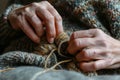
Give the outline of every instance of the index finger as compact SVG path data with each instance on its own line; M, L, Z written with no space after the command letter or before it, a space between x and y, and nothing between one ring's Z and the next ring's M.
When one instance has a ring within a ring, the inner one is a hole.
M80 38L83 38L88 37L86 38L91 38L95 36L96 30L94 29L88 29L90 30L85 30L77 31L72 33L71 37L72 41L74 39Z
M77 38L79 39L75 39L70 42L72 43L69 43L69 45L67 49L69 53L74 55L75 54L83 49L83 48L92 46L96 43L94 43L94 39L90 38Z
M87 30L84 30L73 32L70 38L69 44L70 43L71 43L72 40L79 38L91 38L96 37L96 34L97 36L99 32L102 32L98 29L91 29Z

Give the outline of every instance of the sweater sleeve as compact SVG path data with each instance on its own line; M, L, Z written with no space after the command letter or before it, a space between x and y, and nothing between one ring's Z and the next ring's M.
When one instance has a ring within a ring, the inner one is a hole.
M8 45L13 39L17 39L17 37L19 37L23 34L22 31L18 31L13 29L9 23L9 21L7 19L8 14L13 10L22 6L22 5L17 4L13 4L11 5L1 14L0 15L0 53L4 48L4 47Z
M35 2L39 2L43 0L10 0L8 3L8 8L1 14L0 15L0 52L2 52L6 46L8 46L11 41L21 37L24 33L23 32L19 30L19 31L13 29L10 24L7 18L7 17L11 11L12 11L23 6L24 5L31 4L29 3Z

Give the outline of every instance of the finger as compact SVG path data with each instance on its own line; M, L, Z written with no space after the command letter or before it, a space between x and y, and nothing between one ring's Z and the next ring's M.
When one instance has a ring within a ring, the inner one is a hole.
M71 36L71 39L81 38L88 37L90 38L94 36L93 35L91 32L93 30L89 29L91 30L84 30L73 32Z
M40 7L37 11L38 16L43 19L44 22L45 20L46 30L47 38L49 43L53 43L54 41L55 35L56 37L55 24L54 17L50 12L45 9L41 7L41 9Z
M120 67L120 63L115 63L117 64L114 64L106 68L107 69L115 69Z
M83 70L85 72L90 72L98 70L107 68L110 64L111 65L110 61L111 63L111 60L107 59L105 60L101 60L90 62L83 62L79 64L81 65L79 65L81 70Z
M98 29L91 29L87 30L84 30L73 32L71 36L70 41L74 40L72 39L83 38L90 38L95 37L95 34L96 36L99 31L100 33L100 30Z
M24 17L21 17L20 21L21 25L20 27L23 31L30 39L36 43L39 43L40 41L39 37L37 36L28 23L25 19Z
M80 51L84 48L86 47L93 46L95 44L93 39L91 38L80 38L72 40L67 49L69 53L74 55L75 54Z
M115 55L111 63L113 64L106 68L108 69L112 69L119 68L120 66L120 56L118 54L117 57Z
M63 32L62 17L60 15L50 3L46 3L49 5L47 7L49 11L55 18L55 23L56 31L56 35L58 35L62 32Z
M44 31L43 28L41 20L37 17L35 13L33 14L27 13L29 14L25 14L27 15L25 16L27 20L29 23L30 25L31 23L31 25L34 29L37 35L37 36L41 37L39 36L42 36ZM32 17L32 15L33 15L33 16Z
M76 59L78 62L85 61L96 60L105 59L106 57L105 58L107 51L102 49L103 50L94 48L92 49L84 49L79 53L76 55Z
M12 14L13 15L9 15L8 17L11 25L13 29L19 29L19 28L21 25L19 20L17 16Z

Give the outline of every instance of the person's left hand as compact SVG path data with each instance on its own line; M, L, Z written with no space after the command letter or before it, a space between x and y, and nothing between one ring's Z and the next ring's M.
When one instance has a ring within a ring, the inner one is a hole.
M97 70L104 69L115 68L119 68L120 66L120 42L118 40L114 39L103 32L101 30L97 29L89 29L91 30L78 31L73 33L69 42L68 51L70 54L75 55L75 57L78 62L78 64L81 70L83 70L85 72L95 71Z
M10 23L12 28L15 29L22 30L33 42L38 43L39 43L41 38L42 38L43 35L44 37L44 32L46 32L46 33L45 37L46 35L47 40L49 43L53 43L55 38L56 38L56 36L63 32L62 18L55 8L47 1L42 1L38 2L34 2L29 4L16 9L10 12L9 16L8 14L8 19Z

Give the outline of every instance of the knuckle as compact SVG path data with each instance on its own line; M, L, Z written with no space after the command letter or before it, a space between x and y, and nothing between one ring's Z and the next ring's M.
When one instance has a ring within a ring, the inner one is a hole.
M73 32L72 34L72 38L75 39L76 35L76 32Z
M101 33L103 31L100 29L95 29L96 34L97 33Z
M31 3L32 6L37 6L39 4L36 2Z
M50 22L54 20L54 17L52 15L46 18L47 23L49 21Z
M26 11L25 10L25 9L21 10L18 10L14 12L15 16L14 14L15 17L21 16L24 16Z
M93 55L95 55L97 54L97 51L94 49L93 51L92 49Z
M25 7L27 8L24 8L25 13L26 12L30 12L30 8L29 7Z
M49 34L50 37L54 38L55 37L55 33L51 31Z
M57 16L59 17L56 17L57 22L58 21L62 21L62 17L61 16Z
M97 70L97 64L95 63L93 63L92 68L93 66L93 70Z
M83 56L85 57L89 57L90 55L90 51L85 49L83 51Z
M42 9L40 10L44 10L42 11L46 10L46 7L42 5L38 5L40 6L37 6L37 10Z
M103 46L107 48L109 46L106 41L107 40L101 40Z
M95 29L96 32L102 31L99 29Z
M79 47L81 45L81 41L80 41L76 39L73 41L73 45L74 43L75 47Z
M29 12L27 15L26 13L26 18L28 16L30 20L36 23L40 22L36 15L37 14L32 13L30 14Z
M42 27L43 26L42 23L43 22L37 21L35 23L38 27ZM39 30L39 29L38 28L38 30Z
M47 1L43 1L40 3L49 4L49 2Z
M53 20L55 18L53 16L49 16L49 20Z
M100 45L107 48L108 46L109 48L109 45L107 41L103 38L102 38L96 42L99 42L99 46Z
M95 49L85 49L87 50L83 50L83 56L87 58L93 58L93 55L94 57L97 53Z
M72 33L72 38L74 39L78 37L79 35L78 31Z

